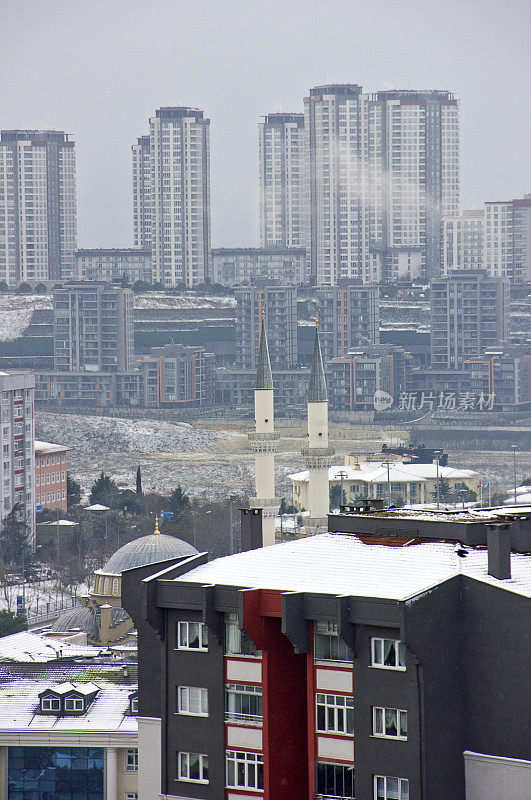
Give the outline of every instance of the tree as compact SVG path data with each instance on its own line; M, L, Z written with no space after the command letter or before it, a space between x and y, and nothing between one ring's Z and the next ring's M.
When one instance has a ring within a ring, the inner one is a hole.
M67 508L70 509L71 507L79 505L81 498L81 485L67 473Z
M172 494L169 499L169 509L173 514L173 521L179 521L185 511L189 509L190 505L190 498L183 492L182 488L179 484Z
M91 504L100 504L112 507L115 503L119 494L115 481L102 471L98 479L97 479L92 487L89 498Z
M140 465L137 467L136 478L136 494L140 496L143 496L142 485L141 470Z
M27 630L28 626L26 615L16 615L13 611L5 610L6 609L0 611L0 637L2 637L22 631Z
M330 508L337 508L341 505L344 505L346 499L345 495L345 491L341 492L341 486L338 484L334 484L330 487L329 496L330 504Z
M439 492L437 492L437 481L436 481L434 490L432 492L432 496L435 501L438 496L440 500L448 500L452 493L451 490L450 483L446 480L440 476L439 481Z
M460 484L455 484L454 491L457 500L464 502L477 502L477 493L469 488L465 483L458 483Z
M113 508L121 511L124 515L127 513L137 515L143 513L143 499L141 495L129 489L125 489L118 493L113 504Z

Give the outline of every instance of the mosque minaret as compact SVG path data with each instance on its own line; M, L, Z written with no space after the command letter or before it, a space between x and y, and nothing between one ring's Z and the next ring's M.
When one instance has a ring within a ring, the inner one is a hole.
M250 498L249 502L250 508L262 508L262 541L264 547L275 543L275 522L279 509L280 501L275 495L275 453L278 436L274 430L274 396L272 375L264 319L262 319L259 352L254 392L255 414L255 431L248 435L255 454L255 485L256 497Z
M313 360L308 390L308 446L302 449L302 453L305 458L309 474L308 496L309 500L309 522L314 524L325 523L329 509L329 469L334 450L329 444L328 435L328 403L326 383L318 332L317 319L316 326Z

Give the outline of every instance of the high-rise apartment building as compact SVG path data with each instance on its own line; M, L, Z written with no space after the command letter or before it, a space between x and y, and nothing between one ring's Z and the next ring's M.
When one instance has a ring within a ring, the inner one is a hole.
M35 445L34 432L34 376L29 373L10 373L0 372L0 451L2 455L2 479L0 513L0 529L11 514L16 522L25 523L28 541L34 546L35 542L35 462L34 449Z
M347 84L314 87L305 101L305 124L308 178L307 205L307 231L311 249L310 262L311 280L318 284L334 285L341 277L358 277L366 283L424 276L433 278L441 272L441 222L443 215L457 215L459 199L459 139L457 102L451 93L444 91L391 91L363 94L360 85Z
M0 279L12 286L24 281L69 279L73 276L75 251L77 244L75 158L74 142L64 132L31 130L5 130L0 132Z
M133 148L133 201L135 246L152 248L153 279L170 286L182 283L190 287L210 280L209 260L210 244L210 183L209 120L203 117L203 111L186 107L165 107L157 110L155 116L150 119L150 137L141 137Z
M259 350L261 321L265 319L271 364L274 370L290 368L297 364L297 292L295 287L262 284L249 287L237 287L235 291L237 303L236 316L236 336L237 362L239 367L250 370L256 369Z
M149 407L200 406L213 403L215 355L211 353L206 353L203 347L193 347L175 343L153 348L150 355L137 359L137 366L141 374L141 394L142 404Z
M273 113L265 116L264 121L259 124L260 201L260 222L261 244L264 249L274 246L291 247L305 246L304 213L305 140L304 133L304 115L297 113Z
M272 280L283 284L296 286L305 283L306 271L306 250L301 247L286 247L276 246L269 248L220 248L211 250L211 265L212 283L218 283L227 286L236 286L240 284L251 284L258 280Z
M337 286L326 287L322 286L317 288L317 295L319 303L318 320L321 348L325 363L332 358L345 355L352 349L378 344L379 340L379 295L377 286L361 286L347 280L340 280Z
M484 234L484 258L483 265L492 277L505 277L510 279L512 283L524 283L531 280L531 195L526 195L522 198L506 201L485 203Z
M484 220L484 210L465 210L459 216L443 217L442 226L443 244L442 248L443 264L443 271L444 275L453 270L462 269L467 270L483 268Z
M480 270L463 271L459 270L431 283L431 364L434 369L461 369L464 361L481 356L487 348L498 347L508 339L509 331L509 283L507 279L493 278Z
M53 295L54 329L54 368L56 372L84 371L123 372L132 369L134 364L133 311L133 295L130 289L112 287L108 284L79 283L62 288L55 288Z

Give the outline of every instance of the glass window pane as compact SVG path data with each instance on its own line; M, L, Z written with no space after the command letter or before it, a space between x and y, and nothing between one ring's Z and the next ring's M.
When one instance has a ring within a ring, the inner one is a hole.
M195 649L199 648L199 623L191 622L189 625L189 642L188 646Z
M397 713L396 709L385 709L385 731L386 735L393 736L397 736Z
M384 732L383 729L383 710L380 708L375 708L375 732L380 734Z
M382 641L379 639L373 639L373 663L378 664L382 664Z
M396 659L395 642L392 640L384 640L384 665L394 667L396 666Z
M391 777L387 777L387 800L399 800L399 782L397 778Z
M406 665L406 651L405 644L401 642L400 641L398 648L398 660L399 666L405 667Z
M202 774L203 780L204 780L208 781L209 777L208 768L208 757L207 755L203 755L203 765Z
M190 779L195 780L200 780L199 763L199 755L195 753L189 753L189 775Z
M386 800L385 795L385 777L376 777L376 800Z
M401 713L400 711L400 735L407 736L408 729L407 720L407 713L406 711L402 711Z
M246 779L245 763L241 761L237 761L237 786L245 787L246 783L245 777Z
M181 753L180 755L179 776L182 777L188 777L187 764L187 759L188 757L186 753Z
M256 788L262 789L264 788L263 773L263 763L259 762L257 766L257 781Z
M400 782L400 800L409 800L409 781L406 779L402 779Z

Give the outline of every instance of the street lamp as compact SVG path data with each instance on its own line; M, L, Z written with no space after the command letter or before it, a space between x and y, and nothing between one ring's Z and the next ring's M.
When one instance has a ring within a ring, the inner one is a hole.
M344 479L348 478L348 472L342 470L337 473L336 477L340 478L340 501L339 505L346 505L346 496L344 495L343 484Z
M440 450L435 450L434 453L436 457L436 482L437 500L436 502L437 506L437 510L439 510L440 504L440 493L439 470L439 461L442 451Z
M517 486L516 463L516 459L517 445L510 445L513 452L513 469L514 491L514 502L517 506Z

